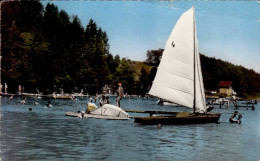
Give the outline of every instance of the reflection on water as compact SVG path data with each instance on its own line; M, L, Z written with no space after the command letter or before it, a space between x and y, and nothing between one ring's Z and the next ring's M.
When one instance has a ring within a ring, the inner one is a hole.
M77 101L65 100L51 101L53 108L44 108L48 100L39 99L40 106L33 106L34 98L27 98L27 105L20 104L20 98L16 97L13 101L9 101L7 97L2 97L1 103L1 158L3 161L28 160L128 160L236 160L251 161L260 159L260 120L260 105L258 104L255 111L243 109L238 110L243 116L242 125L230 124L228 120L230 116L234 111L233 107L226 109L216 107L214 112L221 112L220 124L190 125L164 125L159 131L155 125L144 126L139 124L135 124L133 120L126 121L94 119L82 119L64 116L66 111L84 111L87 102L87 98L81 98ZM173 111L182 110L190 110L183 107L179 108L172 106L156 106L156 99L143 100L140 98L133 100L129 100L125 98L121 102L123 108L128 109L155 110L169 110ZM115 98L110 98L111 102L115 103ZM33 110L29 111L30 106Z

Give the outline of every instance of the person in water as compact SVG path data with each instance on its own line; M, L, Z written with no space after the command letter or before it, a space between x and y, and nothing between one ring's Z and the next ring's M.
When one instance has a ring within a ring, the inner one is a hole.
M21 104L26 104L26 98L23 100L21 100Z
M9 98L10 101L13 100L14 95L11 95Z
M39 104L38 100L36 100L33 105L35 106Z
M52 106L49 100L48 103L46 105L47 108L51 108Z
M116 92L118 97L117 96L116 102L116 104L119 108L120 106L120 100L122 99L124 92L123 90L122 83L118 83L118 88Z
M237 112L239 111L235 111L231 116L229 120L230 123L236 123L241 124L241 120L240 120L242 117L242 115ZM238 114L238 119L237 117Z

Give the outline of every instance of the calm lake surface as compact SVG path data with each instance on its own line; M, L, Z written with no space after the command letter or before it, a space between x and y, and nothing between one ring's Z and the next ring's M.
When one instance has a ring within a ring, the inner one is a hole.
M67 100L51 100L53 108L44 108L48 101L44 99L38 99L41 105L33 106L34 98L27 97L26 105L20 104L21 97L16 97L10 102L7 97L1 96L1 126L0 130L1 148L0 156L3 161L13 161L64 160L68 161L79 160L99 160L120 161L161 160L165 161L180 160L200 160L247 161L260 161L260 102L255 106L255 110L241 108L238 110L243 116L241 125L228 123L229 118L235 110L232 106L227 109L223 107L215 106L213 112L218 112L222 113L219 124L181 125L164 125L161 129L157 129L157 125L142 125L134 123L134 119L126 121L95 119L91 118L87 118L82 119L74 117L65 116L65 112L70 111L84 111L88 99L87 97L81 98L77 101ZM190 111L190 109L182 107L175 107L170 105L162 106L156 106L156 99L143 100L142 98L131 99L123 98L120 105L125 109L146 110L180 111L185 110ZM110 96L111 104L115 104L115 98ZM141 114L128 113L132 116L136 116ZM32 106L32 111L27 110Z

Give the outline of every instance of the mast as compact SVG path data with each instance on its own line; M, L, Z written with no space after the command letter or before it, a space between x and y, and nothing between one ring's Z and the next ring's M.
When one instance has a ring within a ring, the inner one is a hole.
M194 51L194 61L193 59L194 63L194 98L193 109L193 113L195 113L196 109L196 54L195 49L196 51L195 46L195 9L193 5L192 9L193 7L193 39L194 45L193 43Z

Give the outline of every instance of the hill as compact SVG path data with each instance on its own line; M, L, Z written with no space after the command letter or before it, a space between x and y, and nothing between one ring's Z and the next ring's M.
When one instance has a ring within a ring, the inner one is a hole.
M239 96L244 97L248 97L248 95L259 95L260 93L260 74L251 69L246 69L246 68L242 66L238 66L223 60L212 58L201 54L201 63L203 75L203 77L205 89L213 90L217 90L217 86L220 81L232 81L232 88L237 92Z

